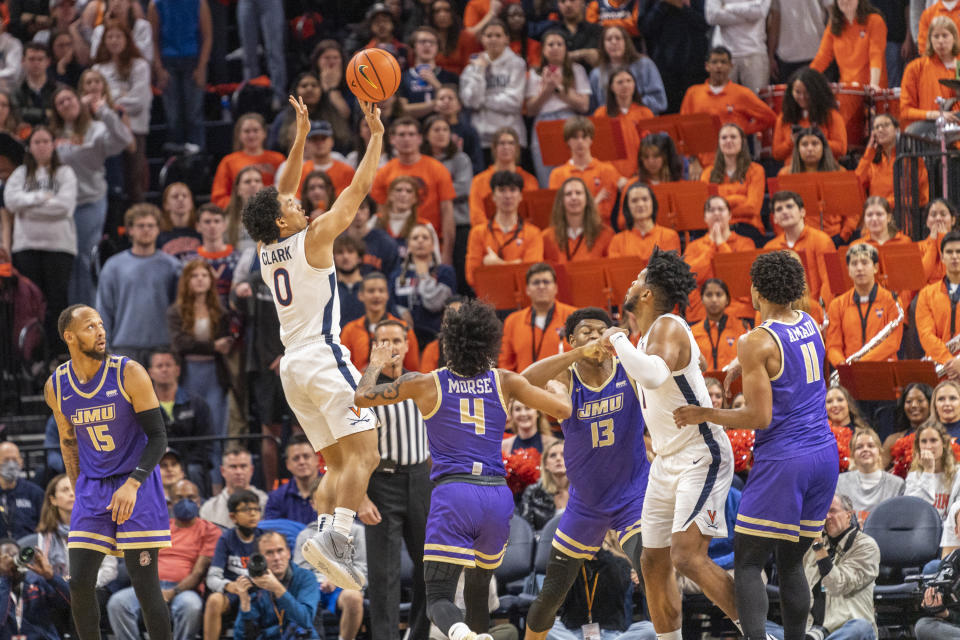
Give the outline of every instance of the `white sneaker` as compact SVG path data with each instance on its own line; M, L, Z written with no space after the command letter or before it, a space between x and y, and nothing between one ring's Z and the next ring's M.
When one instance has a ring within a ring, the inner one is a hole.
M332 529L322 531L305 543L302 548L303 557L312 565L323 573L326 578L339 587L350 590L361 590L365 584L365 579L363 575L356 567L354 561L355 550L352 539Z

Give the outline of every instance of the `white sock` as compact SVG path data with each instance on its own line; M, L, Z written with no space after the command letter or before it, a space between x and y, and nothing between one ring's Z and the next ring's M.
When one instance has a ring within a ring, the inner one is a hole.
M682 640L682 636L681 629L677 629L677 630L665 633L657 633L657 640Z
M318 514L318 532L322 531L332 525L333 519L333 515L329 514Z
M356 513L355 511L341 507L335 507L334 514L332 521L333 529L346 537L350 536L352 527Z
M451 626L447 633L448 640L463 640L467 635L471 633L470 628L463 622L458 622Z

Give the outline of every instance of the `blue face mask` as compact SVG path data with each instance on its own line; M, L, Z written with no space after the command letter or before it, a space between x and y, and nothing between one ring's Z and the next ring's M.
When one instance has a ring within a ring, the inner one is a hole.
M194 501L184 498L173 505L173 514L176 519L184 522L188 522L198 517L199 513L199 505Z

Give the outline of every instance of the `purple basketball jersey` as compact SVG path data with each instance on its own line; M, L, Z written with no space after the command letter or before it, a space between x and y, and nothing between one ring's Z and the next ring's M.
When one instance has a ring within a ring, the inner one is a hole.
M770 320L759 325L776 339L781 353L781 371L771 380L772 396L772 419L768 428L757 431L754 452L755 460L781 460L796 457L836 442L830 429L825 406L826 390L823 368L825 349L820 332L814 320L806 312L798 311L799 319L791 324Z
M79 383L70 361L61 365L56 370L54 384L61 411L75 429L78 446L80 471L89 478L101 478L132 473L146 445L147 437L137 422L132 404L122 385L122 377L128 358L120 356L108 355L95 375L85 384Z
M424 417L432 460L431 479L453 474L468 474L482 476L504 476L505 472L501 452L501 447L507 415L505 402L500 388L499 371L494 369L473 378L463 378L443 367L433 372L437 386L438 396L436 408Z

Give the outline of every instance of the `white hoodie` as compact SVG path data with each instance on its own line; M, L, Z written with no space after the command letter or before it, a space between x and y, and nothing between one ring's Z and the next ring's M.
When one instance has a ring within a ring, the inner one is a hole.
M526 77L526 62L507 47L502 54L482 69L473 61L466 67L460 77L460 96L464 106L472 110L472 123L478 133L483 147L490 147L492 143L492 133L502 127L512 127L518 135L522 146L527 147L527 136L522 114ZM488 60L489 56L485 53L478 54Z

